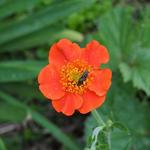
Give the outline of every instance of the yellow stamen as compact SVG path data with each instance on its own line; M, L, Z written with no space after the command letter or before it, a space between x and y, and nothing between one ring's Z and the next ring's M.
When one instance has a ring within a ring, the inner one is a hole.
M61 82L63 86L63 89L67 92L79 94L83 94L86 90L89 83L94 78L89 74L85 81L82 82L84 83L79 86L77 84L79 80L86 69L89 73L92 69L92 67L85 62L77 59L77 60L72 61L74 62L69 62L69 63L63 66L62 66L60 74L61 78Z

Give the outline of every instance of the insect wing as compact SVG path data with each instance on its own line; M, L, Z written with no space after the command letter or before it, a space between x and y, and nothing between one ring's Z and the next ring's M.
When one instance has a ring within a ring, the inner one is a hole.
M77 85L79 86L83 84L83 83L86 79L88 77L88 73L89 73L87 70L85 71L84 72L78 81Z

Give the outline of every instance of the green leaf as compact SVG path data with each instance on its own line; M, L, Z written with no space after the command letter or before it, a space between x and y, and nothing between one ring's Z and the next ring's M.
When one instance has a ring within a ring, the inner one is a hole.
M47 7L45 7L41 10L32 15L27 17L23 20L16 20L16 21L4 26L5 27L0 28L0 44L3 44L19 37L24 36L28 34L30 34L48 26L55 23L57 21L68 16L68 14L81 10L86 7L90 5L93 0L87 0L85 4L85 1L83 0L76 0L72 1L62 1L59 3L51 5Z
M119 122L113 122L112 127L116 128L129 134L129 129L123 124Z
M12 104L10 105L15 105L19 107L21 108L19 109L23 109L27 110L27 112L31 115L33 120L38 123L38 124L44 128L46 128L48 131L50 133L59 141L64 144L64 145L70 149L75 150L80 150L80 148L76 142L71 139L68 135L64 133L54 124L48 120L40 114L37 112L31 109L26 105L17 100L11 96L1 91L0 92L0 97L3 101Z
M132 71L130 67L125 63L120 63L119 66L119 68L122 74L124 82L127 82L131 80L132 75Z
M32 100L35 99L43 100L44 97L42 95L39 91L38 83L35 83L35 81L26 82L26 81L24 82L17 82L13 83L15 82L11 83L12 82L5 83L7 82L1 83L0 91L1 90L3 90L12 95L16 95L18 99L21 99L25 101L26 102L27 100L27 102Z
M0 82L7 82L18 81L22 81L26 80L33 79L37 76L40 70L46 63L47 62L33 61L4 61L6 62L1 62L0 65Z
M67 38L73 41L82 42L84 37L83 36L82 34L76 31L67 29L63 31L58 34L57 36L59 39L63 38Z
M136 51L135 56L134 54L135 58L135 62L134 60L133 64L128 64L124 62L122 62L119 66L121 72L124 80L126 82L130 80L134 81L133 82L134 87L136 87L136 88L144 90L147 94L148 95L150 95L150 75L149 77L150 72L149 68L150 64L150 57L149 53L150 49L144 49L140 48L142 49L137 48Z
M80 33L76 31L72 30L63 29L63 27L59 26L48 26L48 27L31 34L24 36L21 38L13 40L10 43L9 41L9 45L7 45L1 46L1 50L0 52L5 52L7 51L12 52L17 51L26 50L27 48L31 48L36 46L36 47L47 43L49 44L53 43L56 39L67 38L74 41L81 42L83 39L83 35Z
M20 122L24 120L27 115L27 113L25 109L19 109L21 108L15 105L12 105L8 103L2 103L1 101L0 106L0 120L3 121L16 122Z
M134 86L145 91L149 96L150 94L150 75L149 77L150 71L149 67L150 65L150 45L147 43L150 43L150 39L149 39L148 35L150 35L150 22L147 16L150 16L150 14L148 10L147 12L147 8L142 12L143 16L139 22L138 22L132 17L133 15L134 8L117 6L117 7L113 9L108 13L101 17L99 23L99 37L101 41L105 44L108 49L110 53L111 60L110 64L114 71L118 68L119 68L122 74L125 83L126 82L132 80Z
M11 1L2 6L1 5L0 14L0 20L11 15L15 13L18 13L25 10L29 9L33 7L42 1L40 0L32 0L28 1L20 0L15 0Z
M1 50L0 52L4 52L8 51L10 52L14 52L14 50L16 51L27 50L25 49L35 47L48 43L53 43L56 38L57 34L59 34L63 31L63 27L59 26L49 26L41 30L38 30L38 31L24 36L20 38L15 39L9 42L9 44L3 44L5 45L1 46Z
M0 150L7 150L5 145L2 139L0 137Z
M150 42L148 41L150 41L149 37L150 33L150 18L149 20L150 16L150 10L149 12L150 8L150 5L146 5L143 9L141 13L143 14L141 14L143 18L143 20L141 22L140 31L141 37L140 35L140 40L143 46L148 47L150 47Z
M1 0L0 2L0 6L1 6L7 2L7 0Z
M140 67L138 68L133 68L133 82L134 86L138 88L138 89L142 89L148 94L146 95L150 95L150 75L149 77L150 71L146 69L141 66L141 69Z
M79 149L80 150L79 145L78 147L76 142L75 144L75 142L71 140L71 137L69 137L60 131L60 129L53 124L51 123L41 115L34 111L31 111L31 113L33 120L43 127L46 128L47 128L47 129L57 140L61 142L69 148L75 150Z
M113 81L114 81L110 91L107 97L107 99L103 106L98 109L98 110L104 119L106 120L110 119L114 122L119 122L129 129L130 135L128 133L116 128L112 131L111 136L111 140L112 150L118 150L116 149L123 150L129 148L129 149L133 148L136 150L148 150L150 146L150 135L149 137L150 124L149 120L150 120L149 112L149 108L147 102L142 103L137 99L136 94L134 90L130 84L125 84L121 81L117 80L119 76L115 74L114 77L116 76ZM91 115L86 122L85 134L87 139L92 132L92 130L96 125L96 124L93 117Z
M100 127L96 127L93 131L92 136L91 135L92 140L90 149L92 150L96 150L97 148L98 143L99 144L98 136L102 131L104 128L104 126L98 126Z
M122 53L122 52L127 50L130 43L132 41L131 28L133 25L131 21L131 15L132 9L129 7L123 7L119 6L111 10L110 11L109 13L105 14L99 19L98 26L99 31L98 33L101 43L103 43L108 49L110 53L111 58L111 62L110 63L114 70L118 67L119 62L121 61L124 56ZM129 23L126 23L127 22Z

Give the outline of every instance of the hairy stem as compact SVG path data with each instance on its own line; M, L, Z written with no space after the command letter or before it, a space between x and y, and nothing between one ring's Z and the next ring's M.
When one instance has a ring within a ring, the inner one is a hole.
M98 113L96 109L92 111L92 114L95 119L100 126L102 125L106 125L105 124L99 113Z

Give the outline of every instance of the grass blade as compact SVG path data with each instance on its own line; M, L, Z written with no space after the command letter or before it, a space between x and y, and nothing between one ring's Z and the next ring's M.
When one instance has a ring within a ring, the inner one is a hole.
M9 44L3 44L5 45L1 47L1 51L0 52L4 52L8 51L10 52L26 50L26 49L43 45L44 44L49 44L53 43L56 39L67 38L73 40L71 41L76 41L81 42L83 39L83 35L80 33L73 30L66 30L62 28L59 25L58 27L51 28L53 27L48 27L35 33L33 33L13 41L9 42Z
M48 26L48 27L31 34L24 36L20 38L18 38L8 43L10 44L4 44L4 46L1 46L1 50L0 52L4 52L8 51L12 52L10 51L14 52L14 50L17 51L26 50L24 49L30 48L35 46L39 46L46 43L49 43L49 41L54 41L55 37L55 35L59 33L63 28L59 26L60 27L52 27Z
M0 150L7 150L4 143L2 139L0 137Z
M7 82L18 81L22 81L26 80L33 79L36 77L40 70L46 63L44 60L44 62L42 61L4 61L6 62L1 62L0 65L0 82Z
M10 103L11 104L15 105L20 107L20 109L26 109L31 115L34 121L38 123L40 125L48 130L56 139L67 147L72 150L80 150L80 149L76 143L75 141L71 140L71 138L61 131L56 125L49 121L47 119L37 112L29 108L29 107L22 103L16 100L16 99L9 95L4 92L0 91L0 98L5 101Z
M32 0L28 1L22 0L14 0L12 1L7 3L2 6L1 5L0 12L0 20L11 15L15 13L18 13L27 9L29 9L33 7L37 4L41 2L41 0Z
M78 11L81 9L83 9L83 7L90 6L92 0L87 0L85 4L85 1L83 0L75 0L73 1L64 1L58 4L54 4L49 6L48 7L43 9L35 14L32 15L28 17L23 20L18 20L12 23L7 25L4 27L0 28L0 44L3 44L14 39L25 35L30 34L48 26L59 20L68 16L68 14Z

